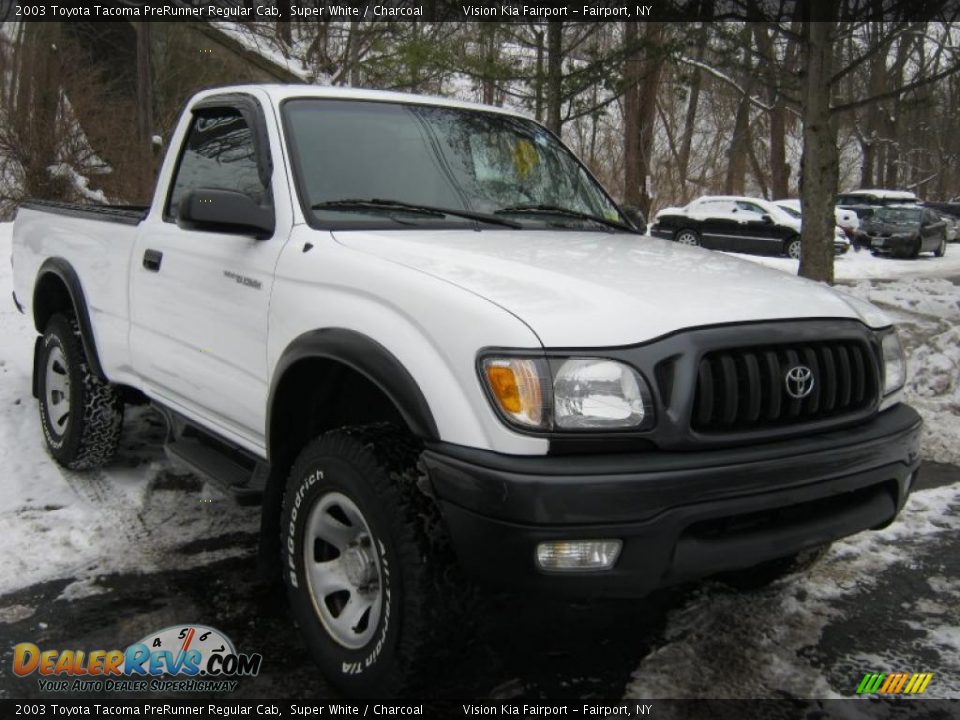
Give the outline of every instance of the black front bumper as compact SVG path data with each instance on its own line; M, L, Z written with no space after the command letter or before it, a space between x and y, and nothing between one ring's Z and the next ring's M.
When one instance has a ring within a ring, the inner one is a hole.
M916 242L916 236L904 236L867 236L869 247L876 252L903 254L911 252Z
M657 588L782 557L862 531L890 524L904 504L919 463L921 421L914 409L900 404L859 426L786 441L729 449L689 452L654 452L595 456L512 456L443 444L429 446L423 457L462 565L477 579L514 587L529 587L581 595L639 596ZM545 572L537 566L536 547L541 541L620 539L624 546L612 570L587 572Z

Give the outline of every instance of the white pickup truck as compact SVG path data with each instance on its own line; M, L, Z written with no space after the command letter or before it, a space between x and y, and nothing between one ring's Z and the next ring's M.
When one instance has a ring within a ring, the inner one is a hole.
M709 251L642 236L581 163L545 127L507 110L427 97L325 88L256 85L207 90L191 99L175 131L150 208L90 207L39 201L22 204L14 226L15 303L36 325L34 388L49 453L66 468L85 469L109 462L119 439L125 402L151 402L169 422L168 452L179 461L262 507L262 553L283 575L296 621L324 673L346 693L386 695L398 691L424 661L462 576L557 594L640 596L661 586L745 568L759 578L787 572L837 538L891 523L903 505L917 473L921 420L899 397L906 377L902 348L889 319L871 306L821 285Z

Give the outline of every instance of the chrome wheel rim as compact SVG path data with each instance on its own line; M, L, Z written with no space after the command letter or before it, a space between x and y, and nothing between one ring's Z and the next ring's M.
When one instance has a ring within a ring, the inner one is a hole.
M377 549L379 545L361 511L351 499L339 492L328 492L317 500L307 520L303 546L305 574L314 609L330 637L344 648L357 649L366 645L373 636L379 623L383 606L380 557Z
M699 245L697 237L694 233L690 232L681 232L677 237L677 242L682 245L693 246Z
M788 254L791 259L799 260L801 256L801 243L798 241L794 241L789 244L788 249Z
M45 403L51 431L58 437L62 436L66 431L70 413L70 382L66 359L62 350L59 346L54 346L48 355L45 370Z

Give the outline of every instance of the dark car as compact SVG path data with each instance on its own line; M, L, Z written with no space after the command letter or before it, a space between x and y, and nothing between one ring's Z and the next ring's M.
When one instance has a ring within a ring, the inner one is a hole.
M946 222L931 209L917 206L888 206L879 208L868 218L862 222L859 232L860 243L869 247L874 254L889 254L901 257L915 258L922 252L932 252L937 258L945 255L947 242Z
M710 249L759 254L782 254L795 259L800 258L800 220L774 204L763 199L738 196L702 196L682 208L667 208L658 212L650 229L651 236L672 240L684 245L699 245Z

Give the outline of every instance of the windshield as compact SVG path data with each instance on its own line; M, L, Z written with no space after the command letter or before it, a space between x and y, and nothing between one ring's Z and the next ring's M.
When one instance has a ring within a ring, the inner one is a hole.
M875 212L873 218L876 222L894 224L917 224L920 220L921 210L912 208L890 208L889 207L879 209Z
M329 227L403 227L459 224L472 226L477 220L436 211L446 209L509 219L508 226L541 227L610 228L609 222L628 224L608 196L575 159L548 131L532 121L495 113L398 103L313 99L295 99L283 104L285 123L304 207L317 223ZM607 225L584 216L606 220Z

